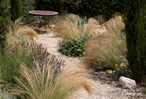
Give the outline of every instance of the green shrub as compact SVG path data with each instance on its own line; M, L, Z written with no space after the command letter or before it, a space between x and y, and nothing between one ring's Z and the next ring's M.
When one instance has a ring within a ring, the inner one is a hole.
M12 14L11 19L14 21L19 18L19 17L24 15L25 11L25 8L23 0L10 0L11 2L11 16Z
M129 67L131 70L133 74L133 78L138 81L142 80L143 76L145 79L146 69L146 1L144 0L126 0L126 9L125 13L126 19L126 29L125 27L127 44L128 51L127 58L129 62Z
M14 77L17 76L19 76L19 65L21 64L29 66L29 67L33 65L33 60L32 53L27 51L31 49L26 46L25 47L19 44L15 46L12 48L11 46L11 48L5 45L5 48L4 48L2 53L0 53L0 72L1 78L5 81L9 82L13 82L14 81Z
M79 12L81 15L91 17L101 15L104 17L106 18L104 19L109 19L114 14L117 12L123 13L124 9L124 6L125 0L83 0L81 3L79 9L80 7L80 11Z
M35 0L23 0L23 4L24 6L23 7L24 11L23 15L24 13L23 17L24 16L22 20L24 24L30 24L32 20L32 16L30 16L28 12L35 9Z
M84 43L86 43L89 39L91 37L87 36L83 36L81 37L72 39L63 41L60 45L58 51L67 56L72 56L76 57L79 56L79 57L83 56L84 52L84 48L83 47Z
M66 13L67 12L81 15L82 16L92 17L95 16L102 15L107 19L111 17L115 12L118 12L123 13L124 9L124 4L126 0L54 0L56 1L48 0L35 0L37 1L37 5L36 9L49 9L61 12L62 7Z
M7 25L10 19L10 0L1 0L0 3L0 48L4 46L5 37L5 33L6 31Z
M130 70L125 64L121 63L120 66L117 67L117 68L113 70L111 75L114 80L118 80L119 78L119 77L123 76L127 77L131 77L131 71Z

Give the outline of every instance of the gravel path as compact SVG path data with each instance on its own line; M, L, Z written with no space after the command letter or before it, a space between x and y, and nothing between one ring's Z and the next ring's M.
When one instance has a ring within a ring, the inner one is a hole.
M144 96L141 92L141 89L137 88L135 92L135 90L122 89L124 88L118 87L112 84L108 84L103 82L98 79L94 80L91 80L91 84L93 87L93 93L90 97L88 94L84 89L81 89L74 93L73 98L74 99L142 99L146 99L146 97L144 98ZM39 34L39 39L35 41L39 44L43 44L44 47L47 47L49 53L50 53L59 57L60 57L60 58L65 60L65 65L68 66L83 66L82 59L80 58L72 58L64 56L57 52L58 46L58 44L61 40L61 38L59 38L55 37L53 33L52 32L44 34Z

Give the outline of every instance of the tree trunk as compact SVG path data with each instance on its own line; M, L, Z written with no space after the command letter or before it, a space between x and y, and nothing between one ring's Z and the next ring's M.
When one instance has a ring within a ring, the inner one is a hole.
M127 0L126 3L126 14L125 12L126 18L126 28L127 46L128 50L127 57L129 64L129 68L131 69L133 76L134 79L138 81L140 81L142 77L146 74L146 0Z

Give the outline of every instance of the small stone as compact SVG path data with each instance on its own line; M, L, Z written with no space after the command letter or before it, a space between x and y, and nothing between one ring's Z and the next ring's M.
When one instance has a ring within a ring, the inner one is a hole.
M136 88L136 84L135 80L122 76L119 78L119 82L123 88L134 89Z

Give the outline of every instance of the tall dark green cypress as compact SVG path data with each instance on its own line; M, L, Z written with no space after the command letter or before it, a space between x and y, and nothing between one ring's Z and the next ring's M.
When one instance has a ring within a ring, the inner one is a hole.
M20 17L21 16L23 16L25 12L24 9L24 0L11 0L11 13L12 17L11 18L13 21Z
M126 0L126 8L125 12L126 18L126 28L127 46L128 49L127 58L129 62L129 67L131 70L133 74L133 78L138 81L140 81L145 74L146 76L146 0Z
M5 36L7 25L10 19L10 0L1 0L0 3L0 48L1 50L4 46Z

